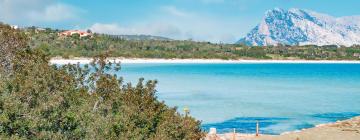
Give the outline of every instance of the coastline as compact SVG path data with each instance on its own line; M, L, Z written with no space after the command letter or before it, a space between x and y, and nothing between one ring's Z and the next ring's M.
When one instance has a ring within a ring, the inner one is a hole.
M354 60L264 60L258 59L260 60L252 59L240 59L234 60L212 59L164 59L142 58L123 58L120 57L116 58L108 58L109 61L114 62L128 63L132 64L132 63L136 64L149 63L177 63L181 64L182 63L187 64L185 63L204 64L228 64L226 63L233 64L245 64L250 63L248 64L255 63L262 64L262 63L266 64L267 63L285 63L283 64L290 63L299 64L304 63L308 63L335 64L360 64L360 61ZM92 58L81 57L77 57L75 58L68 59L60 58L51 58L50 61L51 64L78 64L76 63L85 64L92 62Z
M237 133L235 134L237 139L262 140L294 140L301 139L299 140L308 139L315 140L319 139L320 140L324 139L331 140L340 139L342 138L352 140L356 140L360 139L360 116L348 120L338 121L333 123L319 124L314 127L295 131L285 132L279 135L261 135L257 137L253 134L243 134ZM211 59L160 59L138 58L108 58L109 61L113 62L113 61L127 64L143 64L147 63L152 64L160 63L169 64L273 64L271 63L280 64L360 64L360 61L346 60L255 60L245 59L233 60ZM55 64L74 64L78 63L83 64L89 63L93 60L91 58L78 57L80 58L65 59L61 58L52 58L50 63ZM217 134L222 139L231 139L234 135L233 133L228 133L224 134Z
M234 138L240 140L244 139L249 140L325 140L323 139L330 140L337 140L341 139L352 140L356 140L360 139L360 115L347 120L337 121L332 123L320 124L312 128L304 129L295 131L285 132L279 135L262 135L256 136L255 134L229 133L221 134L217 134L216 137L220 140L230 140ZM208 134L205 140L209 140L214 138L214 135Z

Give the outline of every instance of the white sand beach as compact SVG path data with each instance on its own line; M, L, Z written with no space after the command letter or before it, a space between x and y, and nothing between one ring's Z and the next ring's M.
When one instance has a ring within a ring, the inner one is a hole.
M360 116L348 120L340 121L334 123L324 124L319 125L313 128L306 129L300 130L302 131L287 132L280 135L263 135L255 136L255 134L242 134L236 133L234 136L234 133L220 134L215 137L211 135L207 135L206 140L360 140Z
M206 63L204 64L211 63L330 63L347 64L345 63L352 64L360 64L360 61L348 60L249 60L245 59L233 60L211 59L159 59L139 58L108 58L108 60L112 62L131 63L192 63L199 64ZM52 58L50 61L51 64L78 64L76 63L84 64L92 62L92 58L74 58L70 59L56 58Z

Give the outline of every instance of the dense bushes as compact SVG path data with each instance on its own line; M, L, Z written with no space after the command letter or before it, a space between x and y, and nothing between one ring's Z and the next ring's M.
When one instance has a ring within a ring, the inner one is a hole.
M204 137L200 127L200 122L189 116L183 116L176 112L176 109L168 107L162 102L158 101L156 97L156 81L152 81L144 82L142 78L137 85L127 84L122 83L122 78L115 75L111 75L106 72L113 70L119 70L120 66L116 64L107 63L104 56L98 55L92 64L81 67L77 65L50 66L48 62L49 58L49 49L52 46L42 45L34 49L26 46L27 38L24 34L5 25L0 25L1 52L0 57L1 62L0 73L0 139L199 139Z

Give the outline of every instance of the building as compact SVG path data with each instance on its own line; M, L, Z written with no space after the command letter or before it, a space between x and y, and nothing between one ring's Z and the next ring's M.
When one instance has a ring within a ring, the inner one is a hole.
M11 25L11 28L14 29L19 29L19 26L17 25Z
M354 53L353 56L355 57L359 57L360 59L360 53Z
M81 38L82 37L92 37L92 33L84 32L85 31L74 30L71 30L67 31L61 32L60 31L59 36L63 36L68 37L73 35L74 34L79 34Z

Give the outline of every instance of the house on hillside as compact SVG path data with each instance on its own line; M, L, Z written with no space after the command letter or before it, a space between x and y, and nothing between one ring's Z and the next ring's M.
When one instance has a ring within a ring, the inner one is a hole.
M60 36L68 37L74 35L75 34L79 34L81 38L82 37L92 37L93 34L91 33L86 32L77 30L70 30L68 31L60 32L59 35Z
M38 27L35 28L35 33L38 33L46 31L46 29Z
M360 58L360 53L354 53L353 56L356 57Z
M11 28L14 29L19 29L19 26L17 25L11 25Z

